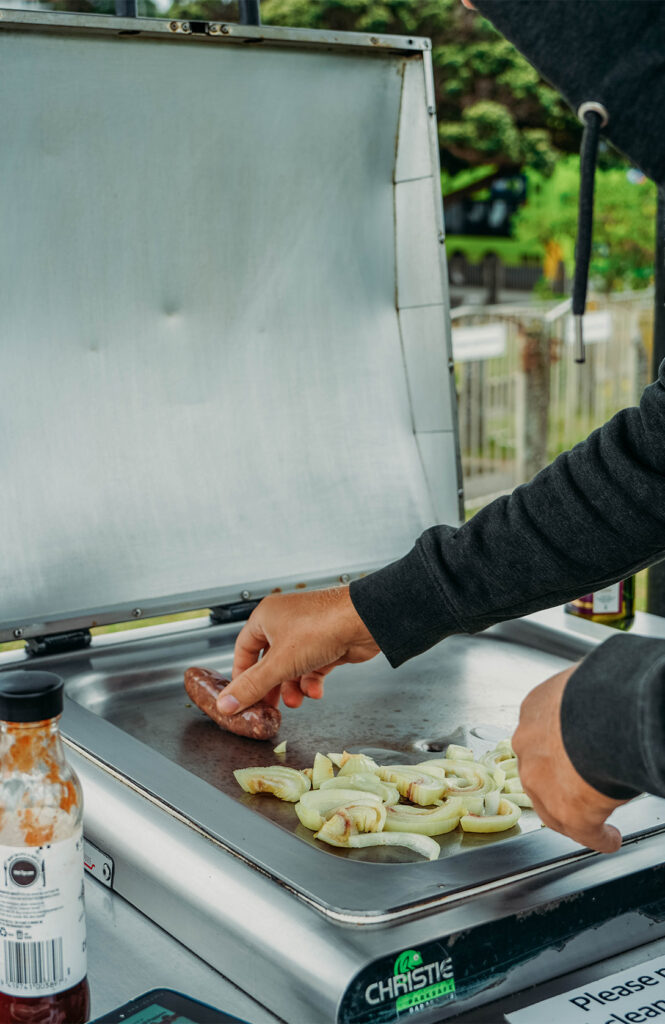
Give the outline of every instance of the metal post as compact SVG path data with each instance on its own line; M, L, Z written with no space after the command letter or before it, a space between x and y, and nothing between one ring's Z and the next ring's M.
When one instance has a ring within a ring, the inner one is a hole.
M652 379L656 379L661 362L665 359L665 189L659 186L656 219L655 287L655 306L652 357ZM649 568L648 573L647 610L654 614L665 616L665 559Z
M119 17L137 17L137 0L115 0L115 15Z
M517 446L517 470L519 483L528 481L548 463L548 414L550 394L551 340L549 323L533 318L520 323L519 328L521 371L518 375L516 402Z
M261 24L260 15L260 0L239 0L239 23L245 25L255 25L257 26Z

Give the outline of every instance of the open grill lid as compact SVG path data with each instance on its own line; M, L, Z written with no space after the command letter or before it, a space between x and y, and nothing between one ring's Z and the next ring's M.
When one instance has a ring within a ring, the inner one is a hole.
M0 406L0 640L172 611L224 603L282 588L329 582L400 557L428 524L458 521L460 485L444 268L437 140L428 41L231 26L227 34L175 35L169 22L4 11L0 23L0 241L2 402Z

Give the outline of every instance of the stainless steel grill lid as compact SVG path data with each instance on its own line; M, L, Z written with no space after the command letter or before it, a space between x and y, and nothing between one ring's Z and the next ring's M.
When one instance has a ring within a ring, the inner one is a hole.
M350 37L343 46L325 34L235 27L230 36L173 36L168 22L136 21L137 36L121 36L117 20L4 11L0 20L0 242L2 393L0 408L0 640L102 621L239 599L240 594L337 578L399 557L428 524L459 519L458 464L447 329L436 125L428 109L431 75L428 41ZM238 32L262 36L262 46L238 45Z

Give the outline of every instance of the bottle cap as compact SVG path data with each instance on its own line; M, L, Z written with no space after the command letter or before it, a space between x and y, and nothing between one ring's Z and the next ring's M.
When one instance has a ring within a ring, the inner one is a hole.
M11 722L33 722L52 718L62 713L63 707L63 679L56 674L43 671L16 670L0 672L0 720Z

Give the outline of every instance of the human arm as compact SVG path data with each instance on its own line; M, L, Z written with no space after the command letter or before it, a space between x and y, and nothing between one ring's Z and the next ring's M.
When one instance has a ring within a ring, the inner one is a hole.
M500 621L559 604L612 583L661 558L665 552L665 362L660 368L658 380L644 391L639 407L625 409L569 452L565 452L529 482L487 506L461 527L437 526L426 531L404 558L352 584L350 591L356 609L391 664L395 667L452 633L474 633Z
M404 558L339 590L320 593L270 597L260 604L238 638L233 684L226 696L234 696L242 709L282 682L287 703L299 702L297 681L315 671L318 676L304 680L304 692L319 696L324 675L350 650L376 653L379 647L394 667L454 633L476 632L496 622L566 601L616 581L663 555L665 541L665 363L656 382L646 389L639 407L624 410L570 452L563 454L529 483L490 504L460 528L443 525L428 529ZM269 644L273 650L260 671L253 667ZM335 637L335 651L329 651L329 632Z

